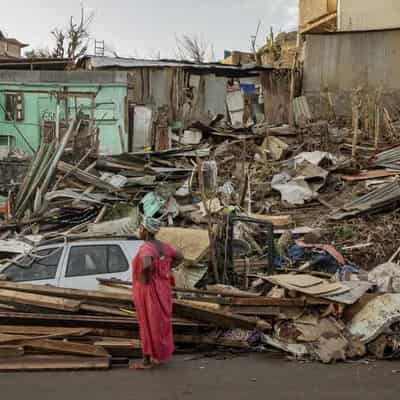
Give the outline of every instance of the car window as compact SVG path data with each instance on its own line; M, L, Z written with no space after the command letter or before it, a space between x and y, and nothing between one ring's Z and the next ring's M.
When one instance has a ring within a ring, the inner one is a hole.
M124 254L119 246L108 246L108 262L109 272L112 273L124 272L128 270L129 269L129 265Z
M116 245L93 245L91 246L73 246L70 251L69 258L67 266L66 277L72 277L122 272L129 270L129 265L120 247Z
M20 258L5 269L4 274L11 280L17 282L54 279L56 276L57 269L62 252L62 247L57 248L52 248L38 251L29 255Z

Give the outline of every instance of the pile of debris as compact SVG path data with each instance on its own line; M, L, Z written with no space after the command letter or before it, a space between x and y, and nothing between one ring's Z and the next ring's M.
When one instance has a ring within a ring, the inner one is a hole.
M265 351L269 349L278 349L297 359L310 359L328 363L363 357L368 353L380 358L397 356L400 337L398 322L400 315L400 295L390 294L375 296L364 294L373 286L365 282L332 283L310 275L284 275L264 276L260 275L255 280L251 291L242 291L231 287L213 285L204 290L175 288L173 325L176 345L179 351L193 352L197 349L226 349L240 351ZM101 280L100 291L86 291L0 281L0 371L90 369L107 369L111 367L127 367L131 359L140 357L140 343L136 315L132 305L130 285L125 282Z
M143 216L156 217L165 225L158 238L181 248L187 260L175 273L175 331L177 344L245 348L278 348L297 357L329 362L364 356L368 352L381 357L397 355L397 300L399 272L395 262L399 256L400 146L385 142L382 148L348 129L323 121L313 123L305 100L298 97L294 111L299 128L261 124L233 128L214 119L209 126L199 122L172 139L174 147L159 151L146 151L99 157L90 147L85 154L74 154L70 147L79 135L81 122L76 119L62 136L42 145L35 156L23 181L7 187L7 200L2 210L4 220L0 227L0 257L8 258L11 254L29 252L46 239L93 238L134 234ZM3 369L39 368L45 358L50 368L95 367L106 368L137 353L140 346L129 284L103 281L99 292L93 292L25 285L0 280L1 354L16 356L1 363ZM388 302L392 313L382 320L381 305ZM61 354L80 358L60 359Z

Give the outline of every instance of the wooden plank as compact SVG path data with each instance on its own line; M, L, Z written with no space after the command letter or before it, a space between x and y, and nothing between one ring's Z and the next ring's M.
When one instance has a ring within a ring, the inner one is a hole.
M64 338L68 337L77 336L84 336L92 330L85 328L87 329L80 329L75 331L69 330L64 331L60 330L59 332L47 335L35 336L22 335L8 334L0 334L0 344L4 344L17 343L24 341L30 341L48 339Z
M0 372L37 371L69 370L89 370L93 369L100 370L104 370L110 368L110 360L108 357L96 358L92 357L88 358L86 357L66 356L25 356L23 357L0 360Z
M230 290L225 291L219 290L218 291L215 287L209 290L190 289L182 288L173 288L174 293L175 292L182 293L190 293L210 296L208 295L214 296L219 295L217 296L225 297L234 298L232 297L243 298L254 298L259 297L259 294L257 294L249 292L245 292L237 290L234 291Z
M288 275L284 274L280 275L271 276L266 278L269 282L287 289L296 291L312 296L318 296L339 291L343 293L351 290L339 283L330 283L327 281L322 281L322 283L317 284L313 286L307 287L301 287L295 285L296 279L303 280L306 279L303 277L309 275ZM320 279L309 276L311 282L313 282L311 278Z
M92 335L100 337L121 338L133 338L137 337L137 333L132 330L114 329L90 328L72 328L45 326L9 325L0 325L0 334L9 334L31 336L42 336L68 333L67 337L78 337L84 335Z
M28 335L26 336L32 335L36 336L40 335L44 336L51 335L80 336L90 334L92 330L89 328L66 328L52 327L30 326L6 325L0 325L0 334L7 334Z
M0 289L0 300L12 303L20 304L25 305L30 305L43 308L62 311L66 311L75 312L79 311L80 306L80 302L75 300L65 299L41 295L29 293L24 293L17 291L8 290L4 289Z
M22 347L36 350L53 352L59 354L77 355L97 357L107 357L110 355L102 347L86 344L57 340L43 339L39 340L20 342Z
M245 299L235 298L229 299L229 304L236 306L261 306L284 307L303 307L309 305L321 305L329 303L324 300L308 298L282 298L262 297L251 299Z
M230 311L235 314L242 315L254 316L265 317L279 317L283 315L282 311L281 311L280 307L262 306L232 306L234 307L230 307Z
M323 279L314 277L315 276L307 275L290 275L285 279L288 283L297 287L306 288L311 287L322 284L324 281Z
M312 23L308 23L305 28L302 28L300 32L301 34L305 34L315 29L320 28L325 25L331 23L336 22L337 18L337 14L335 11L334 13L326 15Z
M204 335L200 336L190 335L174 335L174 339L175 343L180 344L208 345L228 347L231 348L249 348L249 344L246 341L242 340L226 338L218 338L208 337Z
M24 355L24 351L23 347L17 346L0 346L0 359L4 358L19 357L23 356Z
M10 323L14 324L25 323L32 326L36 321L38 325L63 326L71 327L72 326L88 327L93 328L107 328L130 329L138 329L138 321L134 318L111 317L79 315L56 314L34 313L18 313L14 312L0 311L0 322L5 323ZM207 326L206 324L189 321L177 320L173 319L174 328L179 329L183 328L194 329Z
M342 179L350 182L367 180L371 179L375 179L388 177L400 175L400 171L375 170L371 170L373 171L366 171L361 173L357 175L342 175Z
M250 329L271 330L271 325L265 321L253 318L240 316L227 312L207 309L197 305L192 305L184 300L176 300L174 303L174 311L177 315L191 319L209 323L214 326L227 329L236 328Z
M242 340L227 338L218 338L210 337L203 335L174 335L174 342L177 344L209 345L226 347L233 348L249 348L249 345L246 341ZM109 350L141 350L141 341L137 339L135 340L130 340L110 338L104 338L103 340L99 340L94 342L95 345L101 346Z
M141 341L138 339L123 339L107 338L103 338L105 339L94 341L94 345L103 347L104 348L108 350L140 350L141 348Z
M132 314L128 314L128 313L116 308L102 306L86 304L82 304L81 303L80 310L85 311L96 314L111 315L115 316L128 317L132 317Z
M315 296L335 293L336 294L342 294L352 289L345 287L339 283L324 283L326 284L317 285L312 287L306 288L301 288L301 291L309 295Z
M109 302L114 303L132 304L132 298L131 294L120 294L106 293L99 291L90 291L75 289L58 288L42 285L36 285L3 281L0 281L0 288L32 293L44 295L74 299L78 299L84 302L90 300L109 303Z
M73 176L79 180L90 185L94 186L99 189L108 191L109 192L114 192L119 191L119 188L115 187L112 185L87 172L82 170L60 160L57 165L57 169L62 172L69 174Z
M250 217L253 218L257 219L261 221L271 222L274 226L279 227L287 226L293 223L293 221L292 216L288 215L271 216L258 214L250 214Z

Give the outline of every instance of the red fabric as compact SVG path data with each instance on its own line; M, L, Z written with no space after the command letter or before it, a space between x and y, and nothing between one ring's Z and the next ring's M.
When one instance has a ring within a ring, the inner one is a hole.
M345 265L346 263L345 259L344 258L341 253L338 252L334 247L330 245L320 244L307 244L302 241L298 240L295 242L299 247L308 248L314 248L318 249L323 250L329 254L336 259L337 262L341 265Z
M133 269L133 300L136 308L137 316L139 323L143 355L150 356L159 362L166 361L171 357L174 351L174 347L172 325L172 306L173 308L171 281L171 264L175 251L170 245L163 243L165 256L160 258L157 250L154 245L149 242L145 242L140 248L132 263ZM142 259L145 257L152 257L153 267L151 280L149 284L141 283L142 269Z

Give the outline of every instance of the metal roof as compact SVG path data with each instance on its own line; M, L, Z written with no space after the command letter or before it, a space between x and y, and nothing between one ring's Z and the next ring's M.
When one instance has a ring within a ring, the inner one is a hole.
M98 56L86 56L79 61L89 63L88 67L96 69L107 68L165 68L172 67L179 68L196 69L206 71L215 70L226 71L247 72L269 70L273 67L259 66L254 63L241 66L223 64L221 63L196 63L188 61L170 60L152 60L128 58L100 57Z

